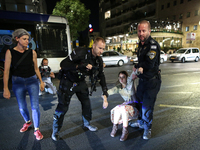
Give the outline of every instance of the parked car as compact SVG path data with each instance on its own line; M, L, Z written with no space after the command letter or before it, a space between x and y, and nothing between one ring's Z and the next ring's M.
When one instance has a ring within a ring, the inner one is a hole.
M115 65L122 66L127 63L128 63L128 58L127 56L115 51L104 51L102 54L102 58L104 63L106 64L104 65Z
M160 63L162 63L166 61L167 61L167 54L163 51L161 51L160 54ZM134 62L132 63L134 64L138 62L138 58L137 55L134 55L130 57L130 62Z
M160 62L161 64L165 62L166 60L167 62L167 54L163 51L161 49L160 56Z
M138 58L137 55L134 55L130 57L130 62L132 62L134 64L138 62Z
M177 61L181 61L183 63L186 61L193 61L198 62L199 58L199 49L197 48L190 47L188 48L184 48L178 49L175 53L171 54L170 58L169 58L171 62Z

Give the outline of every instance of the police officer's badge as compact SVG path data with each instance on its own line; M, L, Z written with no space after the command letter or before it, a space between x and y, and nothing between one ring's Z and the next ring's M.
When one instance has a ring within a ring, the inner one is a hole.
M148 54L149 58L152 60L156 55L156 51L151 50Z

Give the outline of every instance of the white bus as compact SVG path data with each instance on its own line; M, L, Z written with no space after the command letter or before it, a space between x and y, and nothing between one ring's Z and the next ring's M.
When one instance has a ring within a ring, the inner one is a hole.
M0 79L3 79L4 64L5 54L6 50L14 46L11 39L12 33L15 29L22 28L26 29L30 33L31 37L30 44L29 42L29 47L37 52L38 59L37 60L39 66L43 58L47 58L49 61L49 65L54 73L58 72L60 68L60 63L67 55L71 53L71 46L70 31L67 19L63 17L56 16L44 14L28 13L17 12L9 11L0 11L0 21L1 19L0 28Z

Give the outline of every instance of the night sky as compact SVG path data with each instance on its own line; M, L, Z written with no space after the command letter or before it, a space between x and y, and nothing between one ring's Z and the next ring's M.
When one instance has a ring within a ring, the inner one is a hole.
M90 9L91 13L90 16L89 23L93 25L94 32L99 32L99 16L98 12L99 14L98 0L80 0L81 2L85 4L86 9ZM50 0L52 1L46 0L47 4L47 12L48 14L52 14L52 12L55 6L57 1L61 1L59 0Z

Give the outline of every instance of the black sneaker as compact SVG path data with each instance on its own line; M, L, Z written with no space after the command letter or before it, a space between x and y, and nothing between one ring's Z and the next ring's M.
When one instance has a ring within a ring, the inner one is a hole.
M145 129L143 135L143 139L147 140L151 138L151 129Z
M97 127L90 125L84 125L83 128L86 128L91 131L97 131L99 129Z
M58 141L60 138L58 134L59 133L55 133L55 135L53 132L51 137L54 141Z

